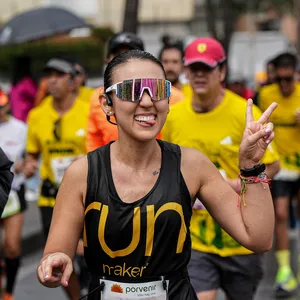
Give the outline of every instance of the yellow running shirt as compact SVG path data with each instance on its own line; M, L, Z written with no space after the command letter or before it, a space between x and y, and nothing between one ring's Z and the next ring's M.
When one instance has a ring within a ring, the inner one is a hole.
M184 146L197 149L209 157L225 178L236 179L239 173L238 162L238 152L245 126L246 100L228 90L226 90L224 99L218 107L206 113L197 113L192 109L191 98L186 99L172 107L163 130L163 140ZM190 229L191 230L192 246L194 250L216 254L223 256L242 255L251 253L251 251L243 247L233 239L224 231L220 227L202 206L198 207L194 206ZM279 159L277 154L269 145L269 149L266 154L263 161L267 164L272 163ZM255 119L259 118L261 114L260 110L254 106L253 111ZM238 194L236 200L238 204Z
M300 84L297 83L294 93L290 97L284 98L282 96L278 85L274 84L262 88L259 94L259 105L262 110L264 110L273 102L277 102L278 106L271 116L270 121L274 123L275 139L274 138L275 145L280 157L281 168L292 171L300 172L300 127L296 126L296 119L295 114L298 108L300 110Z
M49 179L54 185L59 186L61 180L66 169L73 160L81 156L86 154L86 132L89 110L89 105L77 98L69 111L61 117L52 106L52 98L48 101L42 102L39 106L30 111L28 118L28 130L26 151L33 154L37 153L41 153L41 160L40 175L42 180ZM40 196L38 203L39 206L48 206L53 207L55 202L55 198Z
M184 94L184 98L187 99L191 98L193 94L193 91L190 85L188 84L182 84L181 88L181 92Z

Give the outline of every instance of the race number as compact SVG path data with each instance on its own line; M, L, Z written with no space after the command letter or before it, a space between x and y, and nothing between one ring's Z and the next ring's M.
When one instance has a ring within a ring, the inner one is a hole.
M100 279L100 284L105 285L101 293L101 300L134 300L138 299L149 300L167 300L167 290L164 289L162 281L157 281L142 283L129 283L117 282L109 280L104 280ZM166 281L168 287L168 281Z
M69 156L67 157L53 158L51 161L51 165L54 177L55 184L58 186L60 185L63 178L65 172L70 165L77 157L71 156Z
M16 191L12 190L11 189L9 196L8 201L5 207L1 216L1 218L5 218L13 215L19 213L21 209L19 197Z

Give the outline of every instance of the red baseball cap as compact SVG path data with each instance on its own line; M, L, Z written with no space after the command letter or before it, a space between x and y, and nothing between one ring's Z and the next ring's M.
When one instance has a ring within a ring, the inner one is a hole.
M214 69L218 64L223 62L226 60L226 56L225 51L223 47L220 42L215 39L211 38L197 38L188 45L185 51L184 60L184 65L187 66L197 62L202 63Z

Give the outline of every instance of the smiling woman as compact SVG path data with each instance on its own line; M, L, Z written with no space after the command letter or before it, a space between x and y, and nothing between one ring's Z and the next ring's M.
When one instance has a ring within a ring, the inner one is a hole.
M74 162L66 172L58 193L50 231L43 257L38 268L38 280L47 287L66 286L73 270L72 261L82 229L84 233L85 258L92 278L88 300L103 299L149 299L196 300L197 297L190 283L186 268L191 254L191 244L189 228L193 204L196 198L200 199L219 224L239 242L254 251L266 251L271 247L274 223L272 199L266 182L264 174L255 174L244 168L265 169L258 166L268 144L273 138L272 124L267 124L267 130L263 125L277 106L272 104L257 123L253 121L252 102L249 101L247 111L247 127L240 149L240 164L247 187L244 197L248 207L236 208L236 193L224 180L214 165L201 152L155 139L164 125L169 109L170 84L166 79L164 70L160 62L149 53L133 50L122 54L113 59L108 65L104 76L106 93L100 98L102 108L108 117L114 115L118 126L119 137L116 141L89 153L87 156ZM251 180L246 178L247 174L251 174ZM120 286L117 292L115 286Z
M107 67L104 76L104 89L106 93L100 99L101 105L105 113L110 116L114 115L117 121L119 133L119 138L123 139L124 135L120 135L121 130L127 137L133 138L139 136L148 139L153 139L161 130L169 110L169 98L171 94L171 83L167 81L164 69L161 63L149 53L141 51L131 51L126 55L121 55L115 58ZM132 124L128 123L128 118L132 120ZM138 52L138 58L136 57Z

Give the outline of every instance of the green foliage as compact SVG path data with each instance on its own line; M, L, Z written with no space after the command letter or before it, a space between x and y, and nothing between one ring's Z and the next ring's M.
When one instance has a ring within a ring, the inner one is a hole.
M93 36L104 42L105 42L114 34L113 30L109 27L97 27L93 28Z
M93 36L90 38L77 38L58 41L41 41L0 47L0 73L2 77L10 77L12 70L12 63L15 57L26 55L32 57L33 67L32 65L34 76L39 76L46 62L51 58L57 56L62 56L75 57L79 58L86 68L90 76L100 75L103 69L105 41L114 33L110 28L93 28Z

